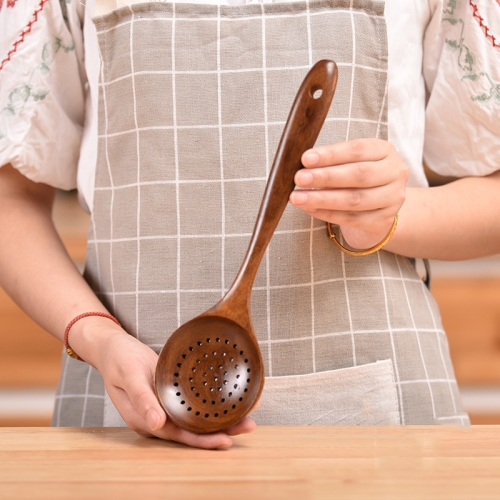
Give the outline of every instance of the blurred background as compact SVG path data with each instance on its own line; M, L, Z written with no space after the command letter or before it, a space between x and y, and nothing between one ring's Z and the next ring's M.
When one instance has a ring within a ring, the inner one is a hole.
M432 262L432 292L440 306L445 329L448 335L452 357L465 408L470 413L472 424L500 424L500 255L466 262ZM49 426L61 362L62 346L27 317L0 288L0 426ZM65 245L76 264L82 269L85 258L87 229L90 217L80 209L75 192L60 192L57 197L54 212L54 220ZM438 185L450 181L427 171L431 185Z

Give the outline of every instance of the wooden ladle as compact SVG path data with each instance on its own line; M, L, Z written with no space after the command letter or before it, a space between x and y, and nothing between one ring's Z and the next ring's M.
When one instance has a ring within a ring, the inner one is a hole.
M279 144L248 249L238 274L225 296L212 308L181 326L171 335L160 353L155 376L155 390L159 401L169 418L179 427L198 433L216 432L234 424L248 414L258 401L264 385L264 368L261 354L250 316L250 304L252 287L261 260L293 190L295 173L302 167L301 158L303 153L314 145L330 107L337 81L337 67L333 61L323 60L315 64L306 76L298 92L292 107Z

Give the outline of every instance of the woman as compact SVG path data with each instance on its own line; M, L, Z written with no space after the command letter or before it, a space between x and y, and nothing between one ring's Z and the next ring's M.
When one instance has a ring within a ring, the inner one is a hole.
M85 363L65 357L53 421L54 425L127 425L139 433L208 448L229 447L232 435L253 430L255 425L248 417L226 432L200 436L179 429L168 421L152 390L157 354L173 330L217 301L230 284L243 257L276 144L300 80L317 59L335 59L340 69L335 99L316 148L305 153L296 184L303 190L294 193L258 274L252 297L252 315L268 374L256 422L268 424L466 424L437 307L408 258L467 259L499 252L495 205L500 189L496 122L499 48L477 20L479 3L344 1L234 5L90 2L86 4L20 1L2 8L2 55L0 165L2 240L0 258L2 285L37 322L66 343ZM68 259L49 218L55 187L70 189L77 184L82 204L92 213L85 281ZM422 154L433 170L465 178L443 187L428 189L422 167ZM480 3L483 18L498 19L498 4ZM354 256L346 252L374 247L382 240L385 249L365 256ZM327 237L325 221L332 224L340 249Z

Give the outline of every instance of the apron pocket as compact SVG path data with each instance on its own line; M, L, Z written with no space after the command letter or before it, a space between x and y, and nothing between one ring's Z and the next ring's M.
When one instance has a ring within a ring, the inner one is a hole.
M267 377L261 399L261 407L250 415L260 425L400 425L400 414L392 361L390 359L369 364L341 369L310 374L278 377Z

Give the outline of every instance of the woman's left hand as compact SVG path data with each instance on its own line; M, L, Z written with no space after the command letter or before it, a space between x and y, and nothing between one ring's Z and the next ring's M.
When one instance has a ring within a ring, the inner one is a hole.
M314 217L340 226L344 238L350 247L364 249L376 245L387 235L397 214L405 200L406 185L409 175L408 169L391 143L378 139L358 139L326 146L314 148L305 152L302 157L302 162L305 168L298 171L295 177L295 183L300 189L294 191L290 197L291 203Z

